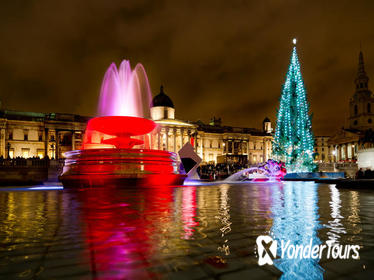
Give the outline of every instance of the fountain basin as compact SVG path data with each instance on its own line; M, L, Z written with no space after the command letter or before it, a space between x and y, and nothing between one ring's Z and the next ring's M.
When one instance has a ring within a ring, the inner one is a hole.
M65 153L66 159L62 174L59 179L66 188L73 187L92 187L115 186L150 186L173 185L182 185L186 175L178 173L178 166L177 155L172 152L158 150L144 149L89 149L87 150L78 150Z
M114 137L102 141L102 144L109 144L114 146L119 149L128 149L134 146L143 144L142 140L134 138L131 138L131 136L137 136L146 134L152 131L157 125L151 120L143 118L138 117L126 116L105 116L101 117L96 117L90 120L87 125L86 132L95 131L110 135Z

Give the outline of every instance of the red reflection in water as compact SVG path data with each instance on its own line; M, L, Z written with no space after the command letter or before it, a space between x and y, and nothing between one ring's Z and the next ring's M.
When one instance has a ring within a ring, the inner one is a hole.
M87 226L86 239L90 253L92 273L101 279L145 279L156 276L151 274L144 269L148 266L148 260L157 252L159 241L164 233L172 223L171 217L172 213L173 192L173 188L167 187L143 189L141 197L132 195L134 190L122 190L110 187L102 188L87 189L80 192L79 198L82 203L82 213L84 222ZM133 205L140 209L131 208Z
M184 239L189 239L192 237L195 230L194 228L199 225L199 223L195 221L196 213L196 187L184 187L182 193L182 222L183 220L185 234L184 235Z

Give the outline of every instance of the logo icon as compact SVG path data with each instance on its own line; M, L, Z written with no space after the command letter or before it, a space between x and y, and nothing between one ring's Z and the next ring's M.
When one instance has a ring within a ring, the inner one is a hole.
M273 264L273 260L272 259L276 258L277 250L277 241L272 239L272 237L265 235L261 235L257 237L256 241L258 257L258 265L261 266L267 264L271 265Z

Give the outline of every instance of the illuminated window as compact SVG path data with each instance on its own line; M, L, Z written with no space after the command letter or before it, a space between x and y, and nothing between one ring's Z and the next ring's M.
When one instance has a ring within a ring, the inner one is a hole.
M25 158L29 158L29 154L30 150L29 148L22 148L21 152L22 150L22 157Z
M37 156L40 158L44 158L44 150L42 149L38 149L37 152Z

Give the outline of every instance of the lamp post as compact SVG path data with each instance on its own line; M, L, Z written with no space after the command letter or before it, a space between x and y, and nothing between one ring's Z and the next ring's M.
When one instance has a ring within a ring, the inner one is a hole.
M9 156L7 156L9 160L10 156L10 151L11 145L8 141L7 146L7 154Z
M55 159L55 146L52 142L51 146L52 152L52 158Z

